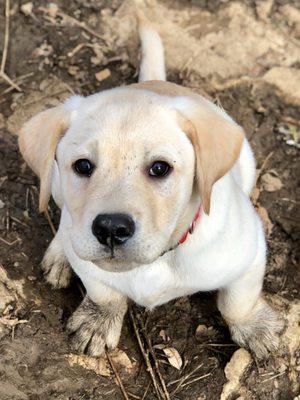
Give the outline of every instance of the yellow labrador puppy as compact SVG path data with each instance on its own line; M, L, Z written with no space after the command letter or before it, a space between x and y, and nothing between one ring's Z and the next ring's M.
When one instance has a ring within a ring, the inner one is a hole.
M278 335L282 326L276 314L263 299L262 288L266 262L266 245L262 224L249 199L255 176L255 164L251 149L242 129L220 108L189 89L165 81L164 57L162 44L158 35L147 22L142 20L140 26L142 58L139 84L109 90L86 97L74 96L59 106L40 113L24 125L19 136L20 150L29 165L40 178L40 211L45 210L51 194L62 211L59 229L44 257L43 266L49 282L56 287L66 286L69 282L72 268L82 281L87 293L82 303L71 317L67 326L76 349L98 357L106 346L113 349L118 343L128 298L150 309L178 297L201 291L219 290L218 307L228 324L234 341L249 348L259 356L264 356L278 345Z

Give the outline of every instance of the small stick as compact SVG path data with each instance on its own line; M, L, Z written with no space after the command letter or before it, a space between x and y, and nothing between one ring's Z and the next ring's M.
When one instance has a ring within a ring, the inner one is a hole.
M160 372L159 367L155 353L153 349L152 344L147 334L143 321L141 321L141 324L143 332L145 338L151 355L153 359L155 368L161 384L166 400L170 400L170 395L167 389L167 387L163 377L161 373Z
M57 231L56 230L54 226L50 216L48 210L44 210L46 211L44 213L46 217L50 227L54 236L55 236Z
M211 373L206 373L208 374L203 375L191 380L190 381L183 384L182 387L184 387L188 385L190 385L190 384L203 379L211 375Z
M181 378L176 380L169 383L168 382L168 386L175 383L179 382L179 383L175 389L174 388L173 394L177 391L182 384L183 383L192 375L199 369L203 366L203 363L202 363L199 365L186 375Z
M287 123L290 124L298 126L300 126L300 120L298 120L294 118L287 116L282 116L281 119L282 121Z
M5 26L4 43L4 47L2 55L1 68L0 67L1 72L3 72L5 68L7 57L8 50L9 36L9 13L10 7L9 0L6 0L5 7Z
M70 20L68 21L74 24L73 25L77 26L89 33L93 36L97 37L99 39L103 40L103 38L96 32L90 28L86 26L84 22L79 21L73 17L72 17L65 13L61 11L57 11L56 15L60 16L61 17L66 20ZM43 7L39 7L39 11L40 10L48 14L49 14L49 10L47 8Z
M16 84L17 81L19 83L25 80L27 78L34 75L34 73L32 72L30 73L28 73L20 76L15 79L16 82L13 82ZM10 88L5 89L3 93L4 94L6 94L12 91L13 89L13 87L8 87Z
M106 356L111 367L113 371L116 378L118 384L125 400L130 400L126 391L121 380L117 370L115 367L113 362L107 350L105 349Z
M9 242L4 239L1 237L0 236L0 240L4 243L9 246L12 246L17 243L21 241L21 240L20 238L16 238L13 242Z
M162 398L161 393L161 391L157 382L156 379L153 369L150 362L148 354L145 351L144 347L142 343L141 337L136 324L135 317L132 311L132 309L129 309L129 315L134 329L135 335L137 339L140 350L143 356L144 360L146 364L147 370L149 373L151 378L158 398L160 399Z
M147 394L151 384L151 380L149 383L150 384L148 384L146 389L141 400L145 400Z
M15 83L11 80L11 79L5 72L5 67L7 59L8 50L9 38L9 26L10 8L10 4L9 0L6 0L5 5L5 26L4 41L4 45L0 69L0 77L8 83L12 87L20 92L22 91L20 87Z
M260 382L263 383L264 383L271 380L275 379L280 376L281 376L287 372L285 371L282 372L277 374L265 379L262 381Z
M13 81L4 71L0 71L0 77L2 77L2 79L6 81L9 85L18 91L21 92L22 90L17 84L13 82Z
M273 151L268 154L268 155L264 160L261 166L258 171L255 184L254 186L256 186L257 183L260 177L262 172L265 168L271 157L273 156L274 152L275 151Z
M79 281L77 284L77 285L82 296L83 299L85 296L84 290L83 289Z

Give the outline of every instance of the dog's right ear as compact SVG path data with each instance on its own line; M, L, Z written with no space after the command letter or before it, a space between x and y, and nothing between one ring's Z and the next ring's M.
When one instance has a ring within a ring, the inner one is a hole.
M19 136L19 148L25 160L32 169L40 178L40 189L39 208L40 212L45 211L51 195L51 187L52 175L55 157L56 148L59 141L63 136L69 127L71 111L64 105L59 106L49 109L38 114L25 123L21 129Z

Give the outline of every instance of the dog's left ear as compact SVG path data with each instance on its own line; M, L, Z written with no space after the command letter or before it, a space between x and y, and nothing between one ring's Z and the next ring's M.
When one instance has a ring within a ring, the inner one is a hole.
M32 169L40 178L40 188L39 209L41 212L46 210L51 194L51 186L56 147L58 143L68 128L70 117L70 111L63 105L61 105L42 112L30 119L21 129L19 136L19 148L25 160Z
M244 138L244 133L241 127L237 125L234 121L213 104L198 95L190 95L192 97L176 98L175 102L179 115L178 117L180 125L191 141L194 147L196 158L196 176L202 202L203 208L207 215L210 211L210 203L212 188L215 182L227 173L233 167L239 156Z

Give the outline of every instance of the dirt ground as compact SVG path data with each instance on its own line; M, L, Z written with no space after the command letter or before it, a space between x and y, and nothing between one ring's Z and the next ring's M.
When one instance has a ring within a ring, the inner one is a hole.
M265 289L270 302L280 311L286 323L279 352L263 362L257 360L231 342L228 330L216 308L214 293L196 295L174 301L149 312L133 307L144 340L150 338L159 368L172 399L214 400L219 399L300 400L299 297L299 147L300 59L300 11L296 9L296 1L273 0L261 1L192 0L188 1L150 0L139 3L151 20L156 23L165 44L169 79L197 89L217 102L245 128L257 158L258 180L253 195L253 200L265 223L269 249ZM40 110L55 104L74 93L86 95L108 88L133 82L137 79L138 41L132 2L125 0L81 0L59 1L55 4L37 0L32 6L26 1L10 1L8 56L4 71L21 88L20 92L0 79L0 316L0 400L93 399L123 399L107 360L94 360L72 354L65 329L66 320L83 298L76 278L69 289L52 290L45 282L39 265L45 250L53 235L46 217L37 213L38 195L38 181L19 155L15 134L21 123ZM132 323L126 316L118 352L112 353L113 360L130 399L153 399L157 398L138 346ZM5 0L0 0L0 43L4 42ZM49 214L57 227L59 211L51 204Z

